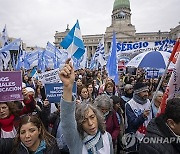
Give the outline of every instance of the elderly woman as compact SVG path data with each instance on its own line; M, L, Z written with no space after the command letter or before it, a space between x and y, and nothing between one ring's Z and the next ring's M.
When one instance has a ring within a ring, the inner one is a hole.
M62 134L63 134L70 152L70 153L75 154L86 154L90 153L109 154L113 154L112 141L110 134L105 130L104 120L101 113L100 112L97 108L92 105L87 103L83 103L76 105L72 98L72 89L75 77L74 70L72 63L68 60L62 70L61 70L59 75L64 87L63 88L63 96L60 103L61 107L61 112L60 114L61 118Z
M114 147L118 136L120 132L120 127L116 112L113 108L113 100L108 97L107 95L103 94L101 95L100 95L95 99L94 103L103 114L105 118L106 126L106 131L110 133L112 137L113 143L113 145Z
M163 92L162 91L158 91L152 104L152 109L153 117L157 117L156 116L159 109L159 107L161 103L163 96ZM155 95L155 92L152 94Z

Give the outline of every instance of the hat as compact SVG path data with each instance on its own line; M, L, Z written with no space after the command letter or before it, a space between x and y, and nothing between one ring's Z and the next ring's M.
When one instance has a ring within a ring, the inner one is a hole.
M137 82L134 86L134 93L138 94L139 93L145 91L149 91L149 89L147 85L145 83Z
M35 93L34 89L30 87L27 87L25 88L27 92L31 92Z

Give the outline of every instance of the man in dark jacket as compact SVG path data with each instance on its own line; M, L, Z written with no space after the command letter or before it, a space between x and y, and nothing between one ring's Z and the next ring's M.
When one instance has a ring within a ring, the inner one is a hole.
M158 154L179 154L180 152L180 98L173 98L169 100L168 99L167 106L165 112L165 113L154 119L150 122L147 128L147 132L146 135L141 143L140 148L140 154L151 154L149 153Z

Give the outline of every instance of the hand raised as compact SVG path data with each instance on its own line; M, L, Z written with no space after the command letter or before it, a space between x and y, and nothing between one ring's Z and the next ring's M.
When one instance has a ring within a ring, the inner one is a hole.
M59 76L64 85L64 87L68 88L72 88L75 78L74 68L73 67L71 61L70 63L70 59L69 58L66 62L65 66L62 68L59 74Z

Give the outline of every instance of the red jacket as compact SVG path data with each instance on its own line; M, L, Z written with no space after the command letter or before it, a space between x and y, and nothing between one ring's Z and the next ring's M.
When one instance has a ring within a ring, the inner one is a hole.
M109 114L106 118L106 131L110 133L112 137L112 140L116 140L120 132L120 127L116 113L117 112L113 110L113 111L109 113Z

